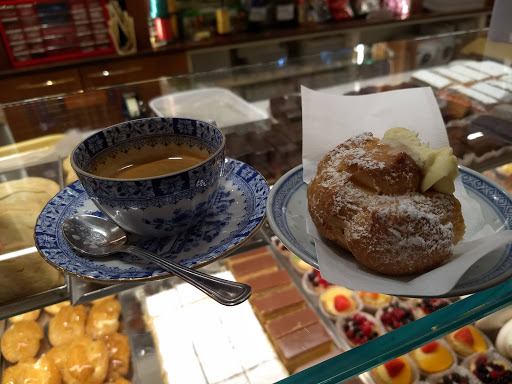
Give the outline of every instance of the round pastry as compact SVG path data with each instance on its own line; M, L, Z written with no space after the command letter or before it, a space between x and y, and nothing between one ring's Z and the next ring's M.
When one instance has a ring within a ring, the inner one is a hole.
M49 321L48 334L49 340L53 347L68 344L85 333L86 310L83 305L78 305L73 307L69 306L63 308Z
M509 320L500 330L497 335L495 343L496 348L501 354L507 358L512 358L512 332L511 334L512 326L512 320Z
M48 313L52 315L55 315L63 308L71 305L70 301L65 301L58 303L45 307L44 310Z
M343 287L332 285L321 294L319 298L319 306L323 313L332 319L335 319L341 316L352 313L360 309L361 305L353 291Z
M428 315L434 312L451 304L449 300L442 298L426 298L422 299L417 299L415 302L415 308L418 318Z
M104 337L104 341L107 347L109 354L109 364L107 376L107 381L114 381L121 377L125 376L128 373L130 360L130 348L127 336L119 333L115 333Z
M39 350L40 346L40 341L44 336L42 327L36 322L32 320L24 320L13 324L13 326L6 330L2 336L0 344L1 350L3 355L8 362L15 363L24 359L30 358L35 356Z
M69 347L64 366L64 369L62 374L63 378L66 383L81 383L100 384L104 382L107 375L109 362L109 355L108 350L105 344L102 340L92 340L88 335L84 335L74 340Z
M421 370L427 374L436 373L444 371L451 367L456 362L456 358L446 345L445 346L442 342L434 341L412 351L411 356Z
M356 292L359 296L366 310L374 314L378 309L390 304L393 299L392 296L380 293L369 292L361 291Z
M337 326L348 341L351 346L354 347L358 346L376 338L381 335L381 330L375 318L372 316L363 312L356 312L356 313L342 317L337 322Z
M108 384L132 384L131 381L128 380L124 378L120 377L120 378L117 379L113 382Z
M484 352L488 349L489 343L486 339L484 335L473 326L466 326L456 331L451 333L446 336L446 340L455 352L460 355L464 357L476 352Z
M121 310L121 305L117 299L113 298L108 298L110 299L100 301L93 304L88 316L85 328L86 334L87 334L94 339L98 339L104 336L117 332L119 325L119 318Z
M39 359L31 358L26 359L6 369L2 378L2 384L32 383L53 384L61 384L61 376L58 369L48 357L43 354Z
M25 320L37 320L40 314L41 311L42 310L38 309L36 310L24 313L19 315L13 316L8 319L10 323L14 324L15 323Z
M70 345L63 345L59 346L55 346L50 349L47 353L46 356L50 359L51 359L54 364L59 370L62 374L62 372L65 368L65 362L67 357L69 346Z
M358 261L372 270L387 275L405 275L424 272L436 267L452 256L453 246L462 239L465 229L460 203L453 195L450 187L445 188L452 193L442 193L432 189L442 190L441 183L454 184L447 174L423 191L435 175L424 173L425 169L417 163L422 160L411 157L405 145L399 146L384 144L370 133L363 133L348 140L326 154L318 165L316 176L310 182L307 189L308 209L313 222L321 234L351 252ZM447 147L445 157L454 163L454 172L458 172L454 156ZM441 163L437 169L441 172L448 167Z
M392 302L391 304L382 308L378 310L375 317L379 320L386 332L389 332L400 327L409 323L415 320L414 314L412 309L402 303L398 302Z
M464 361L465 366L484 384L505 384L512 383L512 368L510 363L503 357L496 353L480 353L470 357Z
M406 357L402 356L377 367L371 371L373 377L378 384L410 384L416 381L418 375L414 367Z
M309 272L305 273L302 278L302 285L306 291L313 296L318 296L323 292L329 287L333 285L324 279L323 279L319 271L315 269L311 268Z

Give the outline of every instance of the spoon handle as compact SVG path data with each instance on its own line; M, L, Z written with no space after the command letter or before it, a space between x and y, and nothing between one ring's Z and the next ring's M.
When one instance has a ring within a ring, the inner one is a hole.
M229 306L233 306L241 303L248 299L251 294L252 290L250 286L242 283L234 282L209 275L162 258L154 254L133 246L126 246L119 250L121 251L151 260L155 264L176 275L196 287L221 304Z

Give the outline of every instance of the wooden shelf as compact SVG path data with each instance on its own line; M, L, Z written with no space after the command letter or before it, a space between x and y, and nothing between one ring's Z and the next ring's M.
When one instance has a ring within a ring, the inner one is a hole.
M432 22L490 15L492 8L485 7L466 11L440 13L436 12L425 12L402 19L397 18L387 19L357 19L345 21L305 25L294 28L276 28L254 33L246 32L225 36L216 36L210 39L195 42L191 41L181 41L158 48L141 50L132 55L124 56L112 54L90 57L77 60L69 60L43 65L39 65L22 68L0 70L0 79L27 74L42 73L51 70L58 70L79 67L83 65L100 64L107 62L120 62L139 57L143 57L211 50L224 50L252 44L264 44L272 40L283 41L299 40L321 36L326 36L360 29L377 28L383 28L393 26L402 26Z

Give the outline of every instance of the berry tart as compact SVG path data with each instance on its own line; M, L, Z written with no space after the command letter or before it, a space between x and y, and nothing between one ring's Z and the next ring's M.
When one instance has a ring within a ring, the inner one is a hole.
M441 341L434 341L412 351L411 354L412 359L416 362L421 371L427 374L437 373L445 371L456 363L456 356L444 342L440 340Z
M463 365L468 369L484 384L507 384L512 383L512 364L497 352L493 351L487 351L489 352L475 354L470 356L464 360Z
M361 309L362 305L354 291L337 285L332 285L321 294L319 298L319 306L324 315L334 320L345 315L348 315Z
M382 334L381 330L375 318L372 316L363 312L356 312L356 313L339 318L337 322L337 326L348 341L352 347L356 347L376 338Z
M309 294L314 296L318 296L324 292L328 287L332 286L332 284L323 279L319 271L315 269L311 268L308 272L304 273L302 280L302 285L305 291Z
M393 299L393 296L388 295L380 293L369 292L361 291L356 291L361 300L364 306L365 310L373 314L379 309L385 306L390 304Z
M468 370L464 367L460 365L454 365L448 370L444 372L436 374L430 375L427 379L428 384L481 384L477 378Z
M377 319L381 324L383 328L386 332L392 331L415 320L415 317L413 311L410 307L405 304L401 302L393 302L389 305L383 307L377 311L376 316Z
M417 382L418 376L417 368L404 356L401 356L382 365L375 368L371 371L372 376L378 384L411 384Z
M420 318L430 314L434 312L451 304L451 303L448 299L440 298L424 298L415 300L415 311L418 318Z
M460 356L465 357L477 352L484 352L489 349L490 343L486 337L479 330L474 327L469 325L447 335L446 340L455 352Z

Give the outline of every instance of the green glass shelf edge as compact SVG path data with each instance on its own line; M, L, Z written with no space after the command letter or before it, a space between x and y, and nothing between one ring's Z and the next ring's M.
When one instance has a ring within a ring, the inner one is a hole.
M289 377L278 382L280 384L338 384L408 352L473 322L511 304L512 300L512 278L501 284L458 301L442 309L371 341Z

